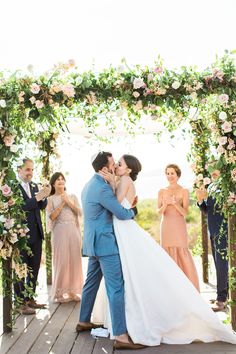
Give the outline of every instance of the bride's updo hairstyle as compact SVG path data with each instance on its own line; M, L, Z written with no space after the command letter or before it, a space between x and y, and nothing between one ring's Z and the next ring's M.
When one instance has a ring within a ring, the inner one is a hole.
M137 179L138 173L142 170L142 166L139 160L134 156L132 155L126 154L122 156L128 168L131 169L130 178L134 181Z

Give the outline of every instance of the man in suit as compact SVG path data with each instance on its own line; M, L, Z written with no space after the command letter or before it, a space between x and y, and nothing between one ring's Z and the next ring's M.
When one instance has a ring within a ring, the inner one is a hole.
M228 294L228 261L227 256L228 242L228 229L227 222L218 205L215 198L210 194L211 186L209 184L208 190L202 189L197 189L196 192L198 203L199 208L207 215L207 220L214 262L216 271L217 291L217 297L212 306L214 312L225 310ZM218 177L218 171L216 170L211 173L212 180L216 180Z
M101 171L114 173L115 163L111 153L107 152L101 152L93 156L92 165L96 173L92 178L85 186L82 192L82 203L84 215L84 231L83 254L89 257L87 276L82 295L79 322L76 327L77 332L89 330L98 326L90 322L92 312L97 293L102 277L104 277L110 309L113 333L116 338L115 348L120 349L138 349L144 347L130 341L128 337L126 325L124 297L124 283L117 241L114 233L112 215L114 214L118 219L125 220L130 219L134 217L134 211L123 208L117 199L111 187L98 172Z
M50 187L43 187L39 192L38 186L34 183L32 181L34 166L33 161L27 158L23 159L23 165L18 167L19 187L22 193L24 201L22 208L26 214L27 226L29 230L27 243L32 253L30 255L24 250L21 255L23 262L26 263L31 272L27 277L27 280L23 279L14 285L15 295L21 301L20 312L26 315L35 314L35 308L43 308L45 304L37 304L35 300L25 295L25 290L28 286L32 287L33 292L35 293L38 274L41 259L42 249L42 241L44 237L40 211L46 208L47 202L46 198L50 192Z

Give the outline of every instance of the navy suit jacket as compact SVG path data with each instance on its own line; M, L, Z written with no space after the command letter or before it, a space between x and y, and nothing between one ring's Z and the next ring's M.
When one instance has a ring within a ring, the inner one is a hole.
M24 201L22 208L26 213L27 221L27 227L29 228L29 232L28 234L30 237L28 241L28 243L34 243L39 237L43 240L44 236L41 218L40 214L40 210L42 210L46 208L47 204L47 200L42 201L38 202L35 197L35 194L39 191L38 187L35 183L31 182L30 184L31 198L28 196L23 187L19 184L19 187L22 193L22 194Z
M216 199L209 195L206 201L204 201L200 204L198 203L199 208L204 212L207 214L207 218L209 233L211 238L212 238L219 235L221 227L222 227L224 231L227 235L227 222L222 213L219 207L216 202Z

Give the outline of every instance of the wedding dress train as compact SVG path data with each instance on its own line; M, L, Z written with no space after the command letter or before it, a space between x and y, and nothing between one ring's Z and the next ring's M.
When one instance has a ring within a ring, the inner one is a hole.
M125 285L125 308L128 333L134 342L150 346L160 345L160 343L175 344L187 344L193 341L198 340L205 342L223 341L236 344L236 335L228 328L220 322L217 316L203 299L199 293L186 276L162 247L158 245L156 241L133 220L121 221L114 217L114 228L119 248ZM122 205L127 208L131 208L129 203L125 198ZM112 336L111 324L108 320L108 329Z

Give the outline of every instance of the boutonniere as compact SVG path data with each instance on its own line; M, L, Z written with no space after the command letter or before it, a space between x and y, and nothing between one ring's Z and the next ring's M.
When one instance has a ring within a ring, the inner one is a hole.
M34 188L37 186L33 183L30 183L30 185L33 189Z

